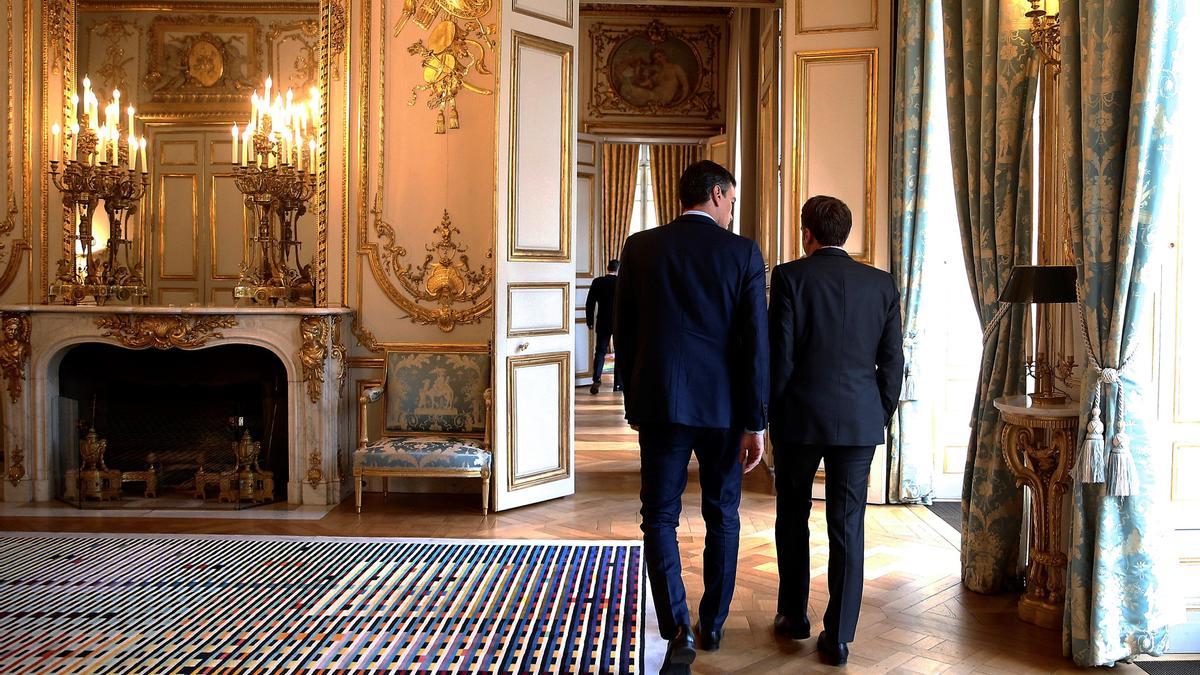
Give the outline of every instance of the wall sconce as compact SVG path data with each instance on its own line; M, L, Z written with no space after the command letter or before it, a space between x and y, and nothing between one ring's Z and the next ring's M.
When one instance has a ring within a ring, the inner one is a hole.
M1030 9L1024 15L1031 20L1031 40L1042 55L1047 64L1057 66L1061 63L1061 42L1059 27L1060 4L1059 0L1029 0Z

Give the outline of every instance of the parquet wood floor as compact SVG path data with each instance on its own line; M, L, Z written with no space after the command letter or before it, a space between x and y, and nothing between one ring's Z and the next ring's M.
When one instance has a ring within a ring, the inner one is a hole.
M813 591L809 615L813 623L813 639L781 643L770 632L776 601L776 554L773 541L774 503L767 472L760 468L746 478L742 507L742 538L738 583L721 651L701 654L692 670L697 673L790 673L815 672L882 673L1012 673L1077 671L1061 653L1061 633L1021 622L1016 615L1016 595L982 596L966 591L959 583L958 533L923 507L873 506L868 508L866 581L863 612L848 666L841 670L822 665L815 654L815 638L826 602L824 562L827 550L822 502L816 502L813 515ZM575 496L486 517L477 515L477 495L389 495L386 504L378 493L364 496L364 513L355 515L352 497L318 521L100 518L0 518L0 530L271 534L337 536L412 536L482 538L638 539L638 466L635 435L623 424L619 395L607 392L591 397L585 388L577 390L577 490ZM684 575L694 613L701 589L703 529L694 469L679 533ZM1142 673L1133 665L1118 665L1116 673Z

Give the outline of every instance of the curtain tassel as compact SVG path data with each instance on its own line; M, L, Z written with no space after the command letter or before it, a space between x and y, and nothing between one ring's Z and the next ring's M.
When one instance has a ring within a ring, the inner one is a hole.
M1104 425L1100 418L1100 412L1098 399L1094 399L1080 457L1076 461L1077 477L1080 483L1097 483L1105 481L1105 430Z
M449 104L448 125L450 129L459 129L459 117L455 103L452 98Z
M1112 450L1108 457L1107 493L1111 496L1122 497L1131 496L1136 490L1136 476L1133 465L1133 458L1128 446L1128 438L1120 429L1121 425L1118 421L1118 430L1112 441Z
M435 122L435 134L446 134L446 119L443 111L439 110Z

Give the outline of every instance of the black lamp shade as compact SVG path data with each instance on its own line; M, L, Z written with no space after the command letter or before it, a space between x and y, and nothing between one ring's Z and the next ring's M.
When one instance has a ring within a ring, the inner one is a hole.
M1042 266L1038 265L1021 265L1014 268L1000 296L1001 301L1012 303L1076 303L1076 267L1068 265Z

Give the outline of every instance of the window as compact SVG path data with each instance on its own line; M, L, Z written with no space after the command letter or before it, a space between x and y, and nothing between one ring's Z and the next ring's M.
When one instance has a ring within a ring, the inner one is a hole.
M629 230L630 234L653 228L659 225L655 208L652 183L650 175L650 160L649 145L643 144L639 146L638 166L635 199Z

